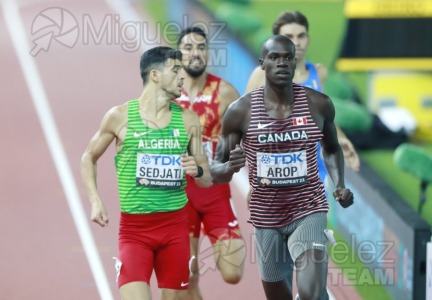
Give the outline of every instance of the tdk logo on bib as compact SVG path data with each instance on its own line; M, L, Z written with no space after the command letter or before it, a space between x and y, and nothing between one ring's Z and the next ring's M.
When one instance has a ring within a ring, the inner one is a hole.
M136 182L137 186L155 187L174 188L178 188L182 186L183 176L183 171L181 163L181 155L170 155L150 154L138 153L136 169Z
M181 157L179 156L158 155L153 155L152 157L149 155L144 155L141 160L143 164L151 164L152 162L151 158L153 158L153 164L156 166L181 166Z
M269 164L273 162L275 163L273 164L290 164L300 162L300 163L304 162L304 158L302 158L304 152L296 152L298 153L288 154L279 154L275 155L275 154L270 155L266 155L266 154L261 157L261 162L265 164Z

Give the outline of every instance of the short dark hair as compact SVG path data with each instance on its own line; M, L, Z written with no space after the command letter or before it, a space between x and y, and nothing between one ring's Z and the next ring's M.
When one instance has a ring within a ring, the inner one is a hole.
M194 26L190 27L188 27L182 30L179 34L177 41L177 48L180 44L182 39L185 35L192 33L195 33L202 36L206 41L207 43L207 35L204 30L200 27Z
M146 51L141 55L140 64L140 69L141 77L143 81L143 85L147 83L149 72L154 68L158 68L162 65L169 59L175 59L182 60L182 53L178 50L168 47L162 46L158 46L160 47L155 47L150 49Z
M309 26L307 18L300 12L298 11L286 11L281 13L275 21L272 26L272 32L274 35L278 35L281 27L286 24L296 23L305 27L307 32L308 30L309 32Z

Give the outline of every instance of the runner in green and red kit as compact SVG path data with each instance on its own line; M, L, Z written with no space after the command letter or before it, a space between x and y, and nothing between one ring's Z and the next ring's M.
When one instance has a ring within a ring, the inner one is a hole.
M187 199L184 188L186 184L185 175L193 177L199 186L208 187L212 185L207 158L203 149L200 132L195 130L199 125L199 118L193 111L184 109L170 101L180 96L183 82L181 62L181 52L167 47L157 47L147 51L142 55L140 65L144 88L140 97L110 109L103 118L100 128L90 142L82 158L81 172L92 206L91 220L104 227L108 224L108 214L96 188L96 163L112 142L116 140L116 163L121 213L119 233L119 257L116 261L117 279L122 299L152 299L149 284L151 275L154 269L159 286L162 290L161 300L174 300L185 294L189 283L189 272L190 246L185 206Z

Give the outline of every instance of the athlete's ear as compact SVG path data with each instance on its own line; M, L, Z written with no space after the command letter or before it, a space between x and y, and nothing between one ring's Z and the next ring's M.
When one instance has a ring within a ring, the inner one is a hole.
M149 76L151 80L155 81L153 82L158 82L159 80L159 71L156 69L152 69L150 72Z

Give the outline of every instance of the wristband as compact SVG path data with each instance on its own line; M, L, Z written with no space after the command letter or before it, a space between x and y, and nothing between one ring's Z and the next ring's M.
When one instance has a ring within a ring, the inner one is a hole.
M197 166L197 175L193 177L197 178L202 177L204 173L203 169L201 168L203 167Z

